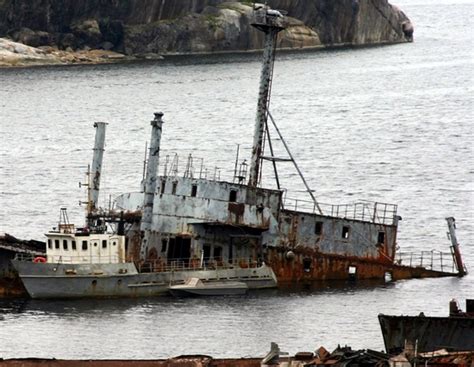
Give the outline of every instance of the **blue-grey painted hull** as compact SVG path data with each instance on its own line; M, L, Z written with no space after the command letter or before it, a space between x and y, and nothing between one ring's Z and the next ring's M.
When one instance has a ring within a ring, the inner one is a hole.
M183 283L187 278L195 277L205 280L219 280L228 279L243 282L251 289L275 288L277 284L276 278L271 268L265 266L254 269L191 270L150 273L138 273L133 263L119 264L62 264L36 263L20 261L12 261L30 297L35 298L78 298L91 297L95 298L108 297L138 297L157 296L167 294L170 285Z

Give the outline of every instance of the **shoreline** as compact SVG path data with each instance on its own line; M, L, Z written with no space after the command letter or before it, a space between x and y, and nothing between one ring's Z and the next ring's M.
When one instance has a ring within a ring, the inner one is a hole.
M2 56L2 43L5 39L0 38L0 70L5 69L17 69L56 66L64 67L71 66L94 65L104 65L136 63L169 60L175 58L180 59L188 57L202 57L232 55L254 55L262 52L262 49L236 50L231 50L208 52L172 52L163 54L127 55L111 51L97 49L74 51L62 51L51 47L45 48L35 48L21 44L18 44L20 48L26 51L26 53L13 52L13 55ZM278 48L278 53L290 54L325 51L373 48L410 43L412 42L379 42L375 43L359 44L341 43L326 45L299 47L286 47ZM15 42L7 40L9 43L14 44Z

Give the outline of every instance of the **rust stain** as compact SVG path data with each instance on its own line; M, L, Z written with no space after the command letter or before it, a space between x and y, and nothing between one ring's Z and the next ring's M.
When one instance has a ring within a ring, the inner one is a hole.
M452 276L452 274L419 267L415 267L403 266L391 263L383 256L377 259L369 258L362 258L351 256L322 253L313 248L291 248L282 246L275 248L266 248L267 259L266 260L275 272L279 283L323 280L374 279L385 279L386 273L390 273L392 280L396 280L416 278ZM349 267L355 268L355 274L350 274ZM291 250L292 256L286 256Z
M242 222L244 213L245 213L245 204L243 203L229 202L228 204L228 208L229 212L235 215L235 223L237 223L237 224Z

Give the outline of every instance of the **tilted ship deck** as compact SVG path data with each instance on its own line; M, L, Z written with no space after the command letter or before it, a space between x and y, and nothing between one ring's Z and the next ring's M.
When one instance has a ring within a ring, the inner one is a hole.
M99 296L135 296L163 294L171 284L179 284L191 277L197 277L205 281L222 280L245 282L250 289L307 283L319 280L376 279L399 279L464 275L465 271L455 234L454 218L448 218L452 244L450 254L432 252L421 258L422 264L415 263L413 256L404 257L396 253L399 216L396 205L366 201L348 205L325 205L318 202L303 176L269 110L275 51L279 32L285 28L285 18L280 12L264 8L255 11L254 26L264 34L265 40L253 145L250 166L236 158L233 178L227 181L194 166L192 156L188 157L185 172L179 174L177 157L160 159L161 134L163 126L163 113L156 113L153 122L144 183L140 192L126 193L116 198L114 208L98 208L98 203L106 124L97 122L93 162L89 174L87 216L87 225L80 230L70 224L63 213L63 220L55 231L48 233L47 256L34 262L17 260L13 262L30 295L37 298ZM289 200L279 182L277 164L283 162L292 163L307 189L311 201ZM262 188L262 166L265 161L272 165L276 179L276 188ZM271 134L275 132L289 155L283 158L274 156Z

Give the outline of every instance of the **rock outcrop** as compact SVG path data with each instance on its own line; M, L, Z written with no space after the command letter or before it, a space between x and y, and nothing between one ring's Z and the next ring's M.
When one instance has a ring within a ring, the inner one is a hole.
M260 49L263 37L250 26L253 1L199 0L0 0L0 36L34 47L48 46L69 51L96 49L110 50L133 56L184 53L201 53ZM288 11L289 27L280 35L279 46L285 48L325 47L329 46L358 45L404 42L412 40L413 28L409 20L401 10L389 4L387 0L268 0L270 7Z

